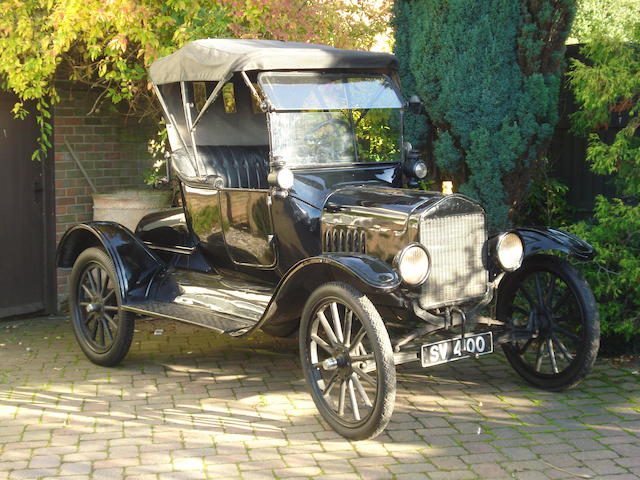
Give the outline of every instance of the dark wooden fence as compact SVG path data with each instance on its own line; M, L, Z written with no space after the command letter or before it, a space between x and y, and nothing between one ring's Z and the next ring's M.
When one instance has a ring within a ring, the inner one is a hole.
M580 217L590 216L594 203L595 197L600 194L610 198L616 195L616 189L612 177L594 174L586 160L587 138L573 134L570 130L571 125L570 115L578 109L573 95L565 80L560 94L559 105L560 119L548 152L554 174L560 181L568 186L567 201L577 212ZM610 143L620 129L624 120L614 115L608 129L599 132L604 141ZM585 60L579 53L579 45L570 45L567 49L566 57L568 63L572 57Z

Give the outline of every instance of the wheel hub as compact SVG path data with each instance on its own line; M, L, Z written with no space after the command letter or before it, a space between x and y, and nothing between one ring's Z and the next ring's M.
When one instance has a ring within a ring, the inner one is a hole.
M334 357L336 361L336 366L339 371L339 373L344 379L351 375L352 371L349 350L345 345L339 345L335 350Z
M100 311L102 310L104 306L102 303L98 302L93 302L88 304L85 308L87 312L88 313Z
M322 362L322 366L324 370L335 370L338 366L338 362L336 358L332 357L328 358Z
M543 337L545 336L551 331L553 323L552 320L552 316L548 310L544 306L539 308L536 316L538 320L538 328Z
M332 357L326 359L321 363L324 370L338 370L340 376L345 378L351 375L352 371L349 350L346 346L339 345L334 348Z

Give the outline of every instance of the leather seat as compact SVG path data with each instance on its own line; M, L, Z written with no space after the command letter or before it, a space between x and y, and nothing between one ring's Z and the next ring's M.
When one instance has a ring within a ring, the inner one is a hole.
M268 146L216 146L206 145L198 146L197 150L201 164L205 167L205 172L200 172L202 176L217 176L221 178L225 188L269 189L267 179L269 168ZM184 149L180 149L172 153L172 157L174 169L182 176L191 179L196 176L190 161Z

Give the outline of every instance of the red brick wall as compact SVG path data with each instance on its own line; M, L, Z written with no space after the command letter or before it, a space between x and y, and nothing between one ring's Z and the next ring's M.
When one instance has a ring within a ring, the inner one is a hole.
M92 220L92 190L65 145L65 138L69 143L75 154L99 192L104 193L123 188L143 185L142 172L152 164L146 149L147 141L154 132L154 126L140 124L138 120L104 108L100 111L88 116L95 100L95 93L79 90L67 90L61 96L61 101L55 106L54 115L55 188L56 222L56 246L65 231L75 223ZM67 271L58 270L57 278L58 298L60 302L67 297Z

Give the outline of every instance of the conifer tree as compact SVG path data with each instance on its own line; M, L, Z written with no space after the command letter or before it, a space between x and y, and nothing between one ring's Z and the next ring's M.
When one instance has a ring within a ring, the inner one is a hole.
M425 103L427 119L434 130L433 154L442 174L453 179L457 190L482 202L488 213L490 225L495 229L508 225L509 214L518 207L527 189L532 170L543 156L558 118L557 103L563 67L564 47L574 15L575 0L442 0L397 0L394 11L396 50L401 66L403 87L410 93L416 92ZM418 122L408 121L408 137L424 137L426 128Z

